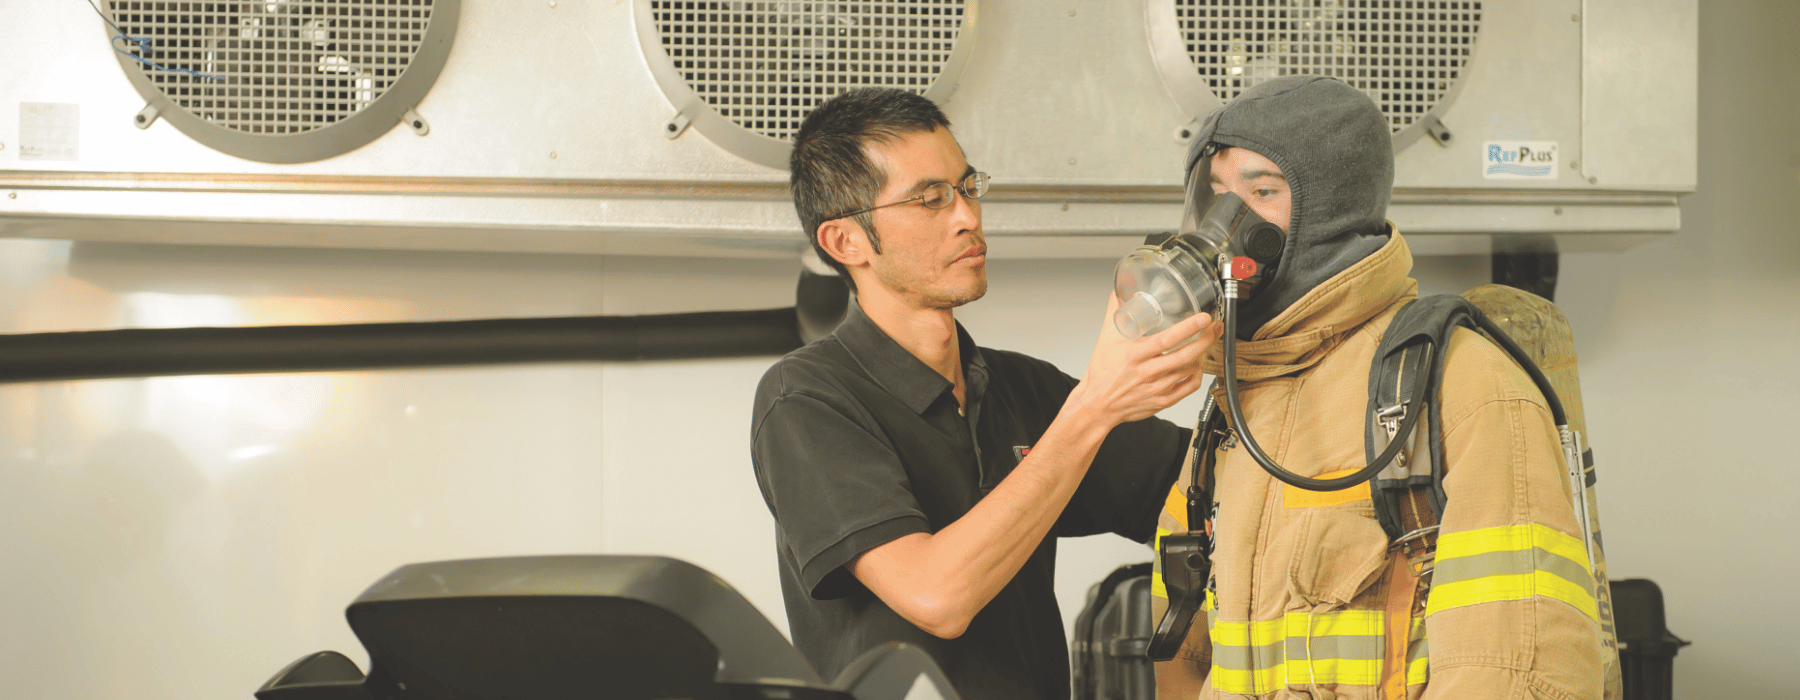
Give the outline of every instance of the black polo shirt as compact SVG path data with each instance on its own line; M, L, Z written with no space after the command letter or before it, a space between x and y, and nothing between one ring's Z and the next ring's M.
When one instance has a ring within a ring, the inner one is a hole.
M966 382L966 416L959 414L951 383L892 340L853 303L848 317L833 335L786 355L767 371L758 387L752 422L753 463L762 493L776 521L779 570L793 642L828 681L867 650L893 640L918 645L932 655L966 699L1068 698L1069 653L1053 588L1056 538L1112 532L1143 542L1152 535L1160 505L1176 477L1189 431L1155 418L1119 426L1108 436L1082 483L1054 527L1011 582L974 617L963 636L945 641L917 628L886 606L852 575L848 566L861 553L910 533L939 531L965 514L1015 467L1052 421L1077 381L1045 362L1016 353L976 347L960 323L957 329Z

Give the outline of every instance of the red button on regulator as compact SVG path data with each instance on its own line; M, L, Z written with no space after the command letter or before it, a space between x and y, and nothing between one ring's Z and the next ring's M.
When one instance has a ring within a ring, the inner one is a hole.
M1244 256L1237 256L1231 260L1230 275L1232 279L1243 280L1256 276L1257 272L1257 265L1254 260Z

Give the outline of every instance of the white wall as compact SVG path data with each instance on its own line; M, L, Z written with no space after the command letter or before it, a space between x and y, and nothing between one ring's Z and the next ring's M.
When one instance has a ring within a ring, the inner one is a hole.
M1700 21L1699 193L1683 197L1683 230L1672 238L1615 255L1565 255L1558 299L1576 329L1586 414L1601 476L1601 501L1611 578L1652 578L1665 593L1670 629L1694 643L1674 660L1676 698L1799 698L1793 679L1800 614L1789 599L1800 574L1800 508L1800 461L1794 440L1800 423L1800 202L1800 62L1794 58L1791 28L1800 25L1800 5L1790 2L1702 2Z
M748 410L755 383L773 357L735 360L100 380L0 386L0 546L9 572L0 585L0 682L25 697L239 698L288 662L312 651L335 648L367 663L342 618L343 607L376 578L405 562L540 553L657 553L688 559L723 576L786 630L774 565L772 524L753 481L747 455ZM93 328L363 322L573 314L627 314L791 305L796 264L627 257L514 256L147 246L0 239L0 332L42 332ZM1111 274L1108 260L996 260L991 294L962 315L981 343L1037 354L1078 375L1091 349ZM1058 585L1066 618L1073 619L1089 586L1116 565L1149 559L1147 548L1110 535L1066 542ZM1486 259L1445 259L1447 290L1480 282ZM1169 410L1174 420L1191 422L1196 401Z
M333 648L365 661L342 619L342 608L373 579L407 561L547 552L651 552L682 557L720 573L783 627L769 522L745 457L750 393L768 359L92 381L0 386L0 684L8 697L240 698L282 666L307 652ZM1796 697L1786 676L1800 619L1785 595L1800 573L1789 532L1800 531L1800 483L1789 438L1800 416L1800 369L1794 368L1800 252L1800 140L1791 124L1800 100L1790 38L1800 7L1774 0L1701 4L1701 192L1683 199L1684 231L1625 253L1565 255L1558 298L1576 329L1590 436L1602 465L1602 498L1613 578L1650 577L1667 593L1671 629L1696 643L1676 659L1677 698ZM761 308L791 304L794 265L747 261L186 248L0 240L0 333L149 326L348 322ZM1077 374L1090 350L1110 260L996 260L991 295L960 315L982 343L1037 354ZM1147 559L1147 551L1113 537L1065 542L1058 591L1071 618L1087 586L1116 564ZM1486 258L1430 258L1419 261L1425 291L1454 291L1485 281ZM1189 421L1191 401L1167 415Z
M652 552L686 558L718 571L766 608L779 599L769 557L768 521L742 455L746 407L765 359L628 366L579 365L61 382L0 387L0 631L0 681L7 697L241 698L300 654L339 649L367 664L342 615L344 607L377 577L406 562L533 553ZM0 326L10 333L118 327L354 322L670 311L791 305L792 270L760 270L720 261L147 247L3 240Z

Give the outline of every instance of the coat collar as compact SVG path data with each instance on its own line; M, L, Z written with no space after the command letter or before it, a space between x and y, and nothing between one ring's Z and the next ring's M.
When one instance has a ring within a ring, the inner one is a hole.
M1261 328L1250 341L1236 343L1237 371L1241 380L1253 380L1292 374L1317 364L1350 333L1400 300L1417 296L1417 282L1408 277L1412 264L1411 252L1399 232L1391 223L1389 241L1375 252L1319 285ZM1203 358L1203 371L1216 376L1223 367L1223 346L1216 343Z

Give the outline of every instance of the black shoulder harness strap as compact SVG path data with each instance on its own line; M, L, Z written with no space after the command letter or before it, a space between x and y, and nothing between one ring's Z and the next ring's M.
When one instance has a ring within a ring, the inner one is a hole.
M1384 333L1371 366L1365 441L1366 458L1372 460L1390 444L1407 412L1428 411L1422 430L1414 430L1404 451L1377 474L1372 483L1371 494L1378 520L1393 542L1432 527L1440 521L1446 501L1443 487L1444 463L1438 395L1441 384L1448 339L1458 325L1481 331L1478 319L1482 312L1460 295L1439 295L1420 298L1408 303L1395 316ZM1425 406L1410 406L1406 404L1419 380L1426 382Z

